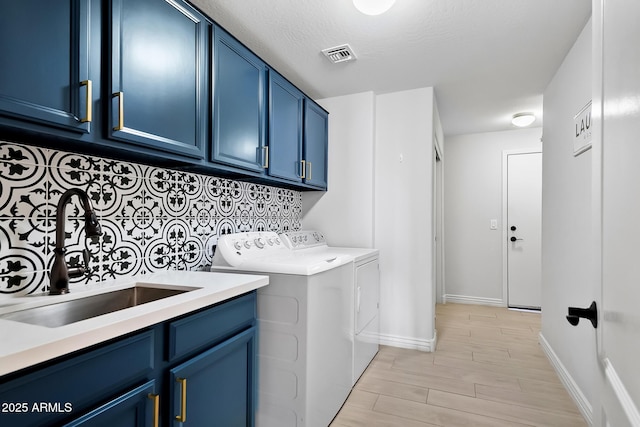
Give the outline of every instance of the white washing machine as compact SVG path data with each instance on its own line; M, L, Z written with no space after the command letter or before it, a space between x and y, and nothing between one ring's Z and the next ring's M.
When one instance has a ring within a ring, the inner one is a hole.
M258 395L256 423L260 427L325 427L329 425L346 399L352 387L353 338L353 286L353 258L344 254L296 253L285 246L275 232L248 232L225 235L219 238L212 265L212 271L269 274L269 285L258 290Z
M353 258L353 286L354 290L353 325L353 366L352 381L354 385L379 350L379 300L380 292L379 253L378 249L362 248L348 248L327 246L325 237L321 232L309 230L285 232L280 236L285 245L300 254L324 254L329 257L336 256L348 256Z

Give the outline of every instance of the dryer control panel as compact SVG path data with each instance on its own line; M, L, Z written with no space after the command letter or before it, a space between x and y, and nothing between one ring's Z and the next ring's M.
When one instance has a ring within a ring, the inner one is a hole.
M324 236L321 232L312 230L302 230L300 231L291 231L281 234L280 236L285 245L293 250L304 249L321 246L327 246L326 240Z

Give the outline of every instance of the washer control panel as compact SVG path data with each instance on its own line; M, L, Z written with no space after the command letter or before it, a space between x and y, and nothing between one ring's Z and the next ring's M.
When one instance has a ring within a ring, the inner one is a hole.
M312 230L303 230L301 231L292 231L280 234L280 236L285 245L293 250L304 249L320 246L325 246L327 245L325 237L321 232Z
M286 246L276 232L244 232L224 235L220 236L218 240L217 247L212 264L215 266L236 266L243 262L253 259L269 255L276 255L279 253L290 253L291 250Z

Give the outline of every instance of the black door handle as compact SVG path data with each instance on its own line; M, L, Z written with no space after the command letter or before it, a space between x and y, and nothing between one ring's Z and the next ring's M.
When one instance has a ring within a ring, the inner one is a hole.
M517 227L516 229L516 226L511 226L510 229L512 231L516 231Z
M597 328L598 324L597 313L597 306L595 300L587 309L582 308L570 307L568 309L568 314L566 318L569 323L574 326L578 325L580 318L585 318L591 321L594 328Z
M517 238L514 236L513 235L510 239L511 242L515 242L519 240L523 240L524 239L518 238Z

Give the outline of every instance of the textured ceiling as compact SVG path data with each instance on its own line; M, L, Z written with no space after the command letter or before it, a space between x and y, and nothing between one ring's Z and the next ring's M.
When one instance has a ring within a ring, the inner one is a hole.
M309 95L317 99L369 91L383 93L429 86L434 86L445 135L514 129L509 120L513 113L532 110L539 117L534 126L541 126L543 91L591 15L591 0L399 0L387 13L377 16L362 15L354 7L351 0L190 0L196 5ZM321 50L348 42L358 57L354 62L332 64L322 55Z

